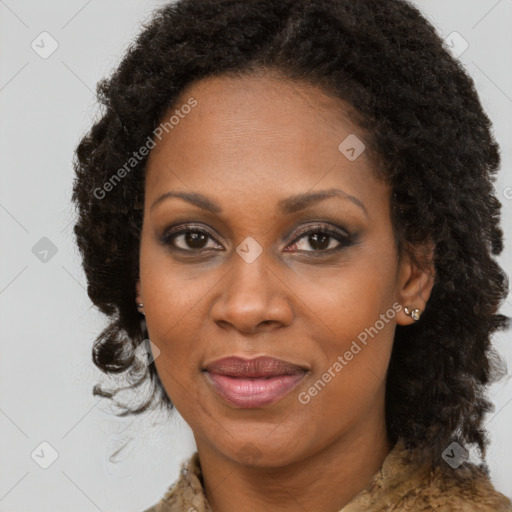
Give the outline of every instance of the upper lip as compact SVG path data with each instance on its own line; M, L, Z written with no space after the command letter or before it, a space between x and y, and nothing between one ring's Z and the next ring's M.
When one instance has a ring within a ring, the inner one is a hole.
M208 364L204 369L209 372L227 376L238 377L249 377L253 378L278 376L287 375L294 375L304 373L306 369L296 364L283 360L266 356L262 356L251 359L246 359L236 356L231 356L216 360Z

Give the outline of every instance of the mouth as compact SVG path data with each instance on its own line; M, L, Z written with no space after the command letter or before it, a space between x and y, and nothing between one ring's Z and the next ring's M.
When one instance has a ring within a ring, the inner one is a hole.
M307 373L308 369L293 363L279 359L263 356L253 359L245 359L238 357L229 357L214 361L202 369L210 386L222 398L231 405L240 408L258 408L275 403L292 391L304 377Z

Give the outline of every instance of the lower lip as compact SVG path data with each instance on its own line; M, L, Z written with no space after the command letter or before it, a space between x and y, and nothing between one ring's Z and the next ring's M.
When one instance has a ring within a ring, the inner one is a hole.
M268 378L238 378L206 372L205 372L208 381L216 392L229 403L238 407L245 408L259 408L276 402L289 393L302 380L306 373L290 375L284 375Z

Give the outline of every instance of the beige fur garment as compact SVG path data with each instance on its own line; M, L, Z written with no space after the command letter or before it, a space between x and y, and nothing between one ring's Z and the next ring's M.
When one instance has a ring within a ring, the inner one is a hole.
M475 512L512 512L512 503L508 498L496 490L484 472L475 465L467 462L443 475L438 468L433 472L428 468L413 461L400 439L385 458L379 470L366 487L338 512L382 512L386 511L421 512L431 511L448 512L462 511ZM160 502L143 512L213 512L205 496L198 453L196 452L182 464L179 478L168 490ZM251 510L249 506L242 510Z

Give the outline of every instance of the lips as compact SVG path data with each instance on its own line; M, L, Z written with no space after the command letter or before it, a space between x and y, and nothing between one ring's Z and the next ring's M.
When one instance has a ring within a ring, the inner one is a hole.
M252 359L245 359L233 356L213 361L204 368L210 373L233 377L244 378L267 378L286 375L294 375L301 374L306 370L300 366L287 361L266 356L262 356Z
M291 392L306 375L308 369L287 361L269 357L263 356L253 359L245 359L238 357L231 357L220 359L208 364L203 370L208 383L217 394L226 402L239 408L259 408L275 403Z

